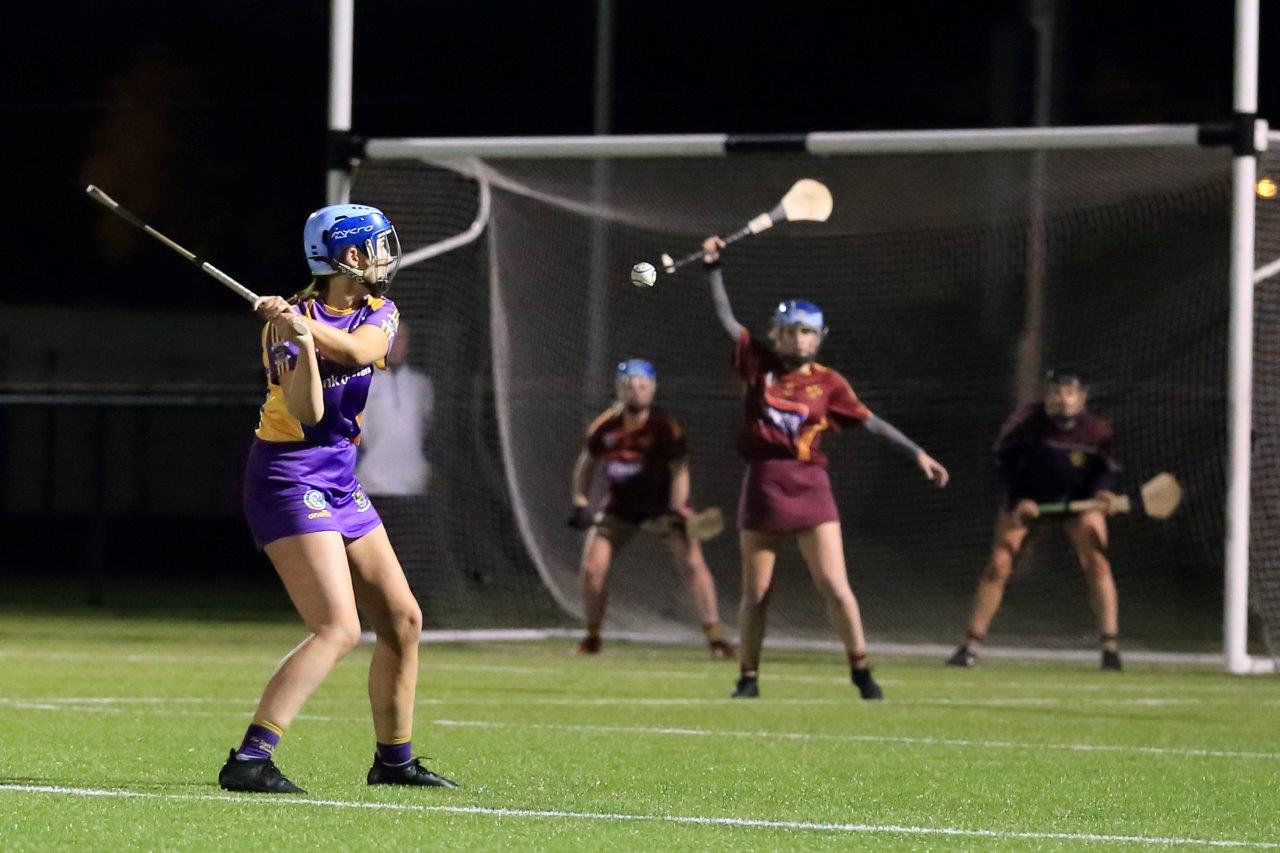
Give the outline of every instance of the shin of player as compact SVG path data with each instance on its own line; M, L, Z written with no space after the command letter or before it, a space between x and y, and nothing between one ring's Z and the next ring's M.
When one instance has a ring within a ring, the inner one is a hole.
M790 538L795 540L846 650L853 680L863 698L876 700L883 695L867 667L867 648L858 603L849 585L838 512L820 446L824 433L857 423L909 455L928 479L943 487L949 478L946 469L893 426L870 413L841 374L816 362L816 356L827 331L822 313L814 303L798 300L781 303L774 315L768 344L755 341L733 315L719 263L720 238L710 237L704 244L704 257L717 317L735 343L734 364L744 385L743 414L737 449L747 464L738 510L742 565L742 597L740 613L741 674L734 697L758 696L758 669L765 626L765 615L778 551Z
M1108 542L1107 515L1112 514L1119 468L1112 451L1113 431L1110 423L1086 410L1088 389L1075 374L1059 373L1048 376L1042 402L1012 414L995 445L995 456L1007 497L997 514L990 553L975 594L968 633L947 664L972 667L1000 604L1034 520L1039 517L1038 503L1098 498L1109 508L1066 517L1062 522L1088 586L1091 606L1097 620L1104 669L1121 669L1118 651L1118 598L1106 551Z
M616 373L617 401L591 424L573 470L571 527L587 531L580 570L587 634L578 647L579 654L599 653L606 606L606 580L612 559L638 531L658 535L673 557L689 600L698 617L713 656L731 658L734 651L721 634L715 586L699 542L686 534L683 525L690 512L690 479L686 442L681 424L667 412L652 405L656 390L656 372L650 362L635 358L619 364ZM598 520L590 508L589 491L596 467L603 467L609 486L608 501Z
M267 685L240 748L234 749L219 774L219 785L229 790L287 793L300 791L273 765L275 747L310 695L360 637L359 612L364 614L377 637L367 682L377 746L367 783L455 787L454 783L429 771L412 755L411 736L422 616L377 513L355 476L356 446L374 367L381 367L397 331L398 311L383 295L399 252L393 227L379 210L359 205L335 205L313 213L303 230L306 256L316 278L291 301L277 296L261 297L253 307L267 321L262 340L268 391L245 472L244 509L251 532L272 563L311 634L283 659Z

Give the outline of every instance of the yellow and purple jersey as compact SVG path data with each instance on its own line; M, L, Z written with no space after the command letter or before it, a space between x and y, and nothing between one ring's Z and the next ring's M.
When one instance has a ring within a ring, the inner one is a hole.
M367 400L374 367L386 367L382 358L373 365L349 366L318 357L325 413L316 425L304 425L287 411L280 374L296 367L298 348L294 343L278 339L269 325L262 335L263 358L268 390L246 466L243 507L252 535L260 548L283 537L335 530L348 540L358 539L382 523L355 474L356 448L360 435L360 419ZM397 330L399 317L395 304L388 300L368 296L363 304L348 310L334 309L313 298L295 307L297 312L344 332L353 332L362 325L375 325L387 334L388 350Z
M298 351L296 344L278 338L269 324L262 335L263 362L267 380L267 397L261 409L259 423L254 435L259 439L270 442L303 442L314 445L332 445L344 440L359 443L360 420L367 398L374 368L385 369L385 362L381 359L371 365L352 367L318 356L324 404L324 415L316 425L304 425L288 411L280 381L281 373L296 367ZM362 325L374 325L387 334L389 348L398 328L399 314L395 304L387 299L368 297L364 303L352 309L335 309L314 298L295 306L298 313L345 332L353 332Z

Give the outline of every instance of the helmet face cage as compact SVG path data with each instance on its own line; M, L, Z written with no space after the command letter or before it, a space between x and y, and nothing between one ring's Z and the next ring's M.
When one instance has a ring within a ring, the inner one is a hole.
M817 333L820 339L826 339L827 329L823 313L817 305L806 300L790 300L778 304L772 319L772 326L776 330L786 327L799 327L809 329Z
M378 296L387 289L399 268L401 249L397 233L393 225L389 229L379 232L364 241L363 252L376 269L375 284Z
M651 362L643 359L629 359L618 364L615 376L618 383L624 382L631 377L638 376L656 382L657 376L656 370Z
M384 292L398 271L401 255L401 245L394 226L381 210L366 205L342 204L319 209L309 217L304 228L304 248L311 272L319 277L342 272L363 282L378 296ZM370 266L363 270L345 265L340 259L348 246L354 246L369 260Z

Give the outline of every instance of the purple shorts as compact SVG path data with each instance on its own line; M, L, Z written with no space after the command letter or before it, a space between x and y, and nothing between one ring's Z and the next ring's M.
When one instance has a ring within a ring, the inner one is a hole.
M258 548L284 537L322 531L336 531L349 540L361 538L381 524L381 519L355 476L356 447L346 440L336 445L271 442L256 439L251 447L245 472L243 502L245 516Z
M739 504L738 521L740 529L773 532L792 532L813 528L823 523L840 520L826 469L819 465L792 459L767 459L750 462L744 476Z

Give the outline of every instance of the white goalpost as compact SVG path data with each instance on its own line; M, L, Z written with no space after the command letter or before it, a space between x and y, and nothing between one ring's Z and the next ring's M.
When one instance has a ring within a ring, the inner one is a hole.
M880 274L922 282L910 298L949 321L965 301L941 302L927 293L929 277L970 288L984 300L969 322L992 352L1000 352L1000 329L1011 328L1009 259L1026 250L1015 219L1026 212L1027 156L1050 156L1048 215L1055 216L1059 312L1069 316L1071 289L1093 281L1097 252L1061 248L1107 224L1140 232L1181 203L1187 210L1171 219L1179 229L1212 219L1218 185L1228 192L1229 246L1195 255L1196 275L1211 275L1223 261L1228 292L1218 294L1228 315L1221 333L1221 401L1210 417L1213 388L1175 414L1195 428L1144 422L1140 432L1154 442L1199 429L1221 432L1216 460L1196 460L1197 447L1185 448L1187 466L1204 472L1177 547L1160 545L1158 534L1142 534L1142 547L1185 555L1187 541L1221 541L1223 588L1220 661L1235 674L1274 672L1274 659L1249 654L1251 479L1257 475L1252 451L1255 282L1280 272L1280 261L1259 267L1255 258L1257 160L1268 149L1268 124L1257 117L1258 0L1236 0L1234 118L1230 123L751 135L729 134L359 139L351 135L354 0L332 0L327 199L344 202L352 193L352 167L405 166L374 179L370 186L405 188L397 204L444 199L446 190L413 190L421 176L464 180L474 187L474 202L461 205L448 196L449 226L422 225L406 244L405 264L437 274L451 253L464 249L486 283L491 369L501 475L513 538L559 608L572 619L580 616L563 530L555 525L558 459L547 443L571 441L582 417L579 398L561 388L574 382L558 365L578 365L600 342L555 352L524 326L544 322L548 330L580 322L579 306L547 289L572 289L576 276L597 277L605 259L654 260L658 248L686 249L700 228L709 233L724 223L699 219L715 208L696 197L687 182L705 180L707 194L722 193L733 209L735 186L808 168L834 175L853 191L835 196L836 210L879 200L886 222L877 226L870 211L825 230L772 236L751 256L773 281L807 280L785 247L814 249L819 285L852 300L840 276L845 251L862 255L864 282ZM619 631L635 638L683 638L680 615L666 595L652 595L653 577L646 575L619 595ZM628 292L620 294L610 346L639 345L643 337L616 334L629 321L669 348L688 347L690 361L703 356L688 327L654 316ZM1117 326L1096 346L1133 345L1124 385L1149 406L1151 373L1165 369L1151 351L1176 333L1157 329L1150 339L1115 340ZM935 652L926 599L919 614L903 613L880 648ZM1153 271L1142 301L1113 309L1168 317L1186 335L1195 327ZM688 410L724 410L714 374L676 373L674 392ZM944 350L918 359L899 379L903 402L947 391L928 376L929 364L954 369ZM912 235L946 245L928 269L895 273L892 264L907 257L897 248ZM936 548L980 548L986 533L974 519L948 527ZM1063 326L1057 350L1098 366L1117 356L1071 347L1089 332ZM1026 647L1008 654L1076 659L1075 649L1040 649L1030 627ZM706 465L709 483L732 481L731 461L713 456ZM1171 356L1188 377L1204 373L1189 346ZM1205 654L1156 651L1145 660L1205 663ZM1150 244L1118 248L1099 268L1120 267L1127 254L1156 250ZM991 382L981 405L993 412L1006 402L1001 385ZM698 303L675 286L656 297L681 299L680 310L696 313ZM593 183L592 164L610 162L608 192ZM878 483L881 463L857 461L857 476ZM562 629L525 628L494 636L560 636ZM890 544L871 543L866 558L898 559ZM873 305L907 297L887 287L868 295ZM800 629L776 633L803 647L815 641ZM766 290L747 277L746 299L764 303ZM515 263L521 246L528 247L530 273ZM853 512L874 521L876 508L857 504ZM896 493L887 499L908 507L917 496ZM980 376L977 355L970 367L954 376ZM952 193L955 198L920 199L919 192ZM979 436L986 418L962 427ZM593 243L591 253L569 246L575 240ZM1054 582L1037 575L1034 583L1052 591ZM591 316L608 316L609 306L593 306ZM914 191L894 196L895 180ZM472 636L466 632L444 632L438 639ZM966 501L988 495L974 485ZM1162 187L1169 174L1186 183ZM870 386L892 404L891 391Z
M1234 48L1233 107L1237 125L1232 167L1229 390L1227 531L1225 541L1224 663L1230 673L1274 672L1274 660L1252 658L1248 652L1250 501L1254 337L1255 201L1258 153L1267 149L1267 122L1256 119L1257 107L1260 0L1237 0Z

